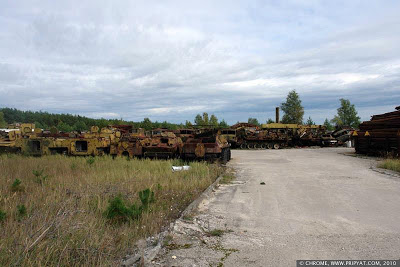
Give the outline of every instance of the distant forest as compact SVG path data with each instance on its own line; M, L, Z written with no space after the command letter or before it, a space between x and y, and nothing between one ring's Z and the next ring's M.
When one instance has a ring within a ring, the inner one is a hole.
M58 130L63 132L78 131L86 131L92 126L97 126L100 128L110 125L132 125L136 128L143 128L147 130L154 128L164 128L173 129L184 128L186 124L175 124L164 121L165 122L151 122L151 120L147 118L140 122L127 121L120 119L94 119L82 116L69 114L56 114L40 111L36 112L30 111L22 111L17 109L7 108L0 108L0 116L2 114L6 124L21 123L35 123L36 128L49 129L56 126Z

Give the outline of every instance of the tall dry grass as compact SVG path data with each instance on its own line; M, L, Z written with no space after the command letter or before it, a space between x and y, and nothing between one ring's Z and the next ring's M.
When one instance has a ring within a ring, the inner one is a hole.
M386 159L378 164L378 167L381 168L388 169L393 171L400 172L400 159Z
M222 169L216 165L196 162L190 163L192 168L188 171L172 173L171 165L182 162L151 160L127 160L123 158L99 157L92 162L87 158L51 156L37 158L14 155L1 155L0 160L0 210L7 214L0 224L0 266L16 265L21 266L44 266L48 265L71 266L89 265L102 266L118 265L122 257L132 252L133 245L138 239L155 234L177 217L183 209L217 178ZM120 194L130 203L138 202L138 192L150 187L155 193L155 203L137 220L122 224L113 224L105 218L104 213L111 198ZM26 207L26 215L20 213L22 204ZM20 179L20 185L15 185L15 179Z

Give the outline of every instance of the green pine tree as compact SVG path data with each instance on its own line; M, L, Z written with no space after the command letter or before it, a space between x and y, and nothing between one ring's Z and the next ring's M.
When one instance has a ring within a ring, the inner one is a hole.
M309 118L307 120L306 125L315 125L315 122L311 119L310 115Z
M357 112L353 103L352 105L349 100L345 99L341 98L343 99L340 99L341 106L337 109L337 115L332 119L332 123L333 123L337 126L349 126L355 128L359 127L360 121L360 117L357 116Z
M204 125L204 122L202 116L199 114L197 114L195 118L194 123L197 125Z
M268 124L273 123L275 123L275 121L270 118L269 117L266 123Z
M207 112L204 112L203 115L203 124L208 125L210 124L209 117Z
M213 114L212 114L209 121L210 125L215 126L213 127L218 127L218 121L217 117Z
M285 114L284 115L282 119L282 123L303 124L304 109L302 105L301 106L301 101L299 96L295 90L293 90L289 92L285 102L281 104L281 108Z
M325 126L328 131L332 131L334 128L333 126L327 118L326 118L323 125Z
M219 127L222 128L228 128L229 126L224 119L222 119L219 124Z
M187 128L191 128L193 126L191 122L187 120L186 119L185 126Z
M248 122L249 124L253 124L259 126L260 125L257 118L250 118L252 117L248 118Z

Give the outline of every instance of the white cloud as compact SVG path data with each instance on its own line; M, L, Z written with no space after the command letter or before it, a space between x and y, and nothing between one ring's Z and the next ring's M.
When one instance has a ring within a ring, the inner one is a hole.
M341 97L348 98L358 107L363 118L381 110L379 106L391 107L400 101L400 17L400 5L397 1L339 2L316 1L260 2L236 1L170 1L166 2L150 1L42 1L36 4L29 1L10 1L3 4L0 13L0 106L55 112L66 112L96 117L112 117L137 120L147 118L180 122L193 119L196 114L205 111L214 113L232 123L256 116L262 121L273 115L274 107L283 102L289 90L296 89L302 98L306 109L316 122L321 118L333 116Z

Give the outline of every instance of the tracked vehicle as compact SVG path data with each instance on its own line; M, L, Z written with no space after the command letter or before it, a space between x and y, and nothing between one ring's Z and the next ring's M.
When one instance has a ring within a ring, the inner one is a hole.
M139 157L143 156L143 151L142 140L146 139L145 130L140 128L138 129L133 129L133 127L129 125L125 125L123 126L114 126L114 129L118 129L121 133L121 137L113 142L111 142L110 149L110 154L113 156L122 156L130 158Z
M230 144L228 143L226 139L222 136L220 131L215 129L209 129L207 130L203 130L203 132L195 134L191 137L187 138L183 145L181 156L184 159L210 160L214 160L219 159L224 163L228 162L231 158Z
M181 138L177 137L173 132L166 129L155 129L150 132L148 137L144 139L140 142L142 146L143 154L144 157L157 158L175 158L179 157L182 149L183 143Z

